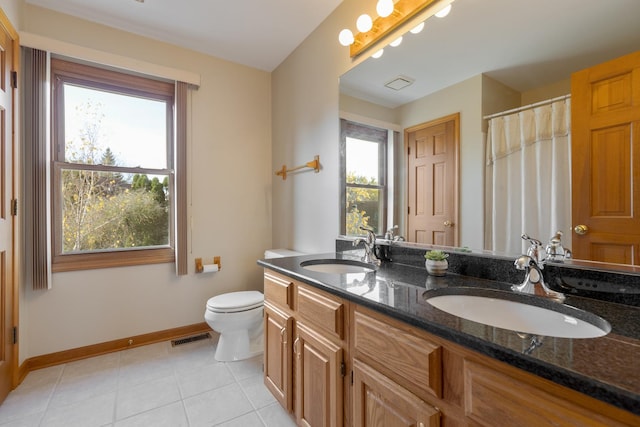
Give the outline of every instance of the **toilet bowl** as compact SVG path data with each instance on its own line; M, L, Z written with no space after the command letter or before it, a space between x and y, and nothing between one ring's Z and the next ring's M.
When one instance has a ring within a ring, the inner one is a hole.
M212 329L220 334L215 355L215 359L219 361L233 361L242 360L259 355L264 351L263 332L263 315L264 295L258 291L241 291L223 294L210 298L207 302L204 317L206 322ZM265 251L265 259L301 255L302 253L284 249L270 249Z
M220 334L214 358L219 361L233 361L247 359L263 353L263 311L264 295L258 291L241 291L223 294L210 298L207 302L204 317L206 322L212 329Z

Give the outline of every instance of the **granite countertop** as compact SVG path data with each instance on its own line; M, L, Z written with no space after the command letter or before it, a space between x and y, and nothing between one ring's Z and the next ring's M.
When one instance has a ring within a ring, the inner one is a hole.
M425 301L424 294L445 288L469 287L504 290L509 290L512 283L503 282L449 273L442 277L430 276L425 269L397 263L385 263L373 273L331 274L316 272L300 267L302 261L316 259L337 259L360 260L359 256L346 252L337 252L293 257L258 260L259 265L403 321L448 340L623 409L640 415L640 308L632 306L576 296L568 295L565 304L593 313L607 320L611 324L612 332L601 338L575 339L539 336L533 342L533 337L463 319L437 309Z

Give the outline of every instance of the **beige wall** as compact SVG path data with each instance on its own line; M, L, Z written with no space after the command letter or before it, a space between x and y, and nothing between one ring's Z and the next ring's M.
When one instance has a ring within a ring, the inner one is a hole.
M273 152L272 170L280 169L283 164L290 166L299 165L311 160L318 153L322 167L320 173L303 173L289 176L285 182L275 176L273 183L273 246L291 248L310 253L333 251L339 230L339 189L338 176L339 94L338 90L339 76L350 68L351 61L348 55L348 49L338 44L337 35L341 29L352 25L362 4L356 0L346 0L272 73L273 113L272 130Z
M11 22L15 29L17 30L20 28L22 15L22 0L0 0L0 7L5 14Z
M191 94L191 127L189 133L188 163L189 169L188 195L191 226L189 237L189 275L176 278L172 264L71 272L54 274L51 291L30 291L28 284L22 284L20 359L136 335L202 322L206 300L220 293L235 290L262 289L261 270L255 263L271 245L271 151L271 85L269 73L250 68L29 5L25 5L21 30L66 42L159 65L182 69L201 74L201 88ZM194 275L194 257L222 256L222 270L216 274Z

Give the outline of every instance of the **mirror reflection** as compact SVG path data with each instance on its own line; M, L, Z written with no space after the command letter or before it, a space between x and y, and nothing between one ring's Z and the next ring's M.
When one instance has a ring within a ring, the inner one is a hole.
M520 236L524 232L545 242L562 230L562 244L572 249L576 258L637 265L638 249L632 241L614 247L595 231L580 235L573 228L593 222L576 222L572 198L587 188L576 184L571 145L576 140L571 121L576 100L572 93L572 74L637 51L640 44L640 28L633 17L640 16L640 2L629 0L606 2L587 2L580 0L517 2L510 0L456 0L447 18L429 18L420 34L406 33L398 47L385 46L381 58L367 58L340 78L341 146L342 167L341 234L348 234L347 223L354 230L363 225L374 226L380 236L397 223L396 233L410 241L476 249L518 255L527 249ZM617 169L618 162L630 161L631 153L620 147L612 150L621 139L606 137L594 157L604 158L591 175L595 190L584 194L602 194L601 207L622 212L629 201L623 200L624 189L611 193L611 184L624 186L620 178L600 176L604 169ZM386 145L379 143L376 172L384 172L376 177L350 174L345 162L348 128L356 126L386 134ZM346 195L350 184L362 193L363 185L375 185L375 200L362 201ZM631 212L625 227L638 222ZM588 240L590 250L574 250ZM606 89L610 95L616 91L614 84Z

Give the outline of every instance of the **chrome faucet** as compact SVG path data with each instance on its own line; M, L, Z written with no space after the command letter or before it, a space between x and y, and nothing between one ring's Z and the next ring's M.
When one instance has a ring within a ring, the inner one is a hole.
M388 229L385 234L384 238L387 240L396 242L399 241L405 241L404 237L395 234L398 229L398 225L394 225L394 226Z
M555 235L550 238L549 243L545 247L546 259L552 261L561 261L572 258L572 252L567 248L563 246L561 238L563 234L562 231L557 231Z
M523 270L527 272L523 283L519 285L514 285L510 288L516 292L539 295L549 298L561 303L566 299L565 295L559 292L553 291L545 284L542 271L545 260L542 250L542 244L539 240L531 238L524 233L521 239L528 240L531 244L526 255L522 255L515 260L514 264L517 270Z
M360 226L360 229L366 232L366 238L358 238L353 241L353 246L357 246L361 243L364 243L365 254L362 259L364 262L373 264L377 266L381 265L381 261L376 257L375 252L376 238L375 234L371 228Z
M384 237L386 240L390 240L390 241L394 239L394 234L397 229L398 231L398 225L394 225L394 226L388 229L387 230Z

